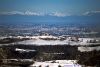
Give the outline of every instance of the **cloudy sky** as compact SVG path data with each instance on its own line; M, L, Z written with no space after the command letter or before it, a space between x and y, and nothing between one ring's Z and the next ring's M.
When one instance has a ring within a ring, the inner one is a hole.
M29 15L43 15L45 14L59 16L63 16L78 15L84 15L90 13L90 12L94 13L98 12L96 13L100 12L100 0L0 0L0 14L20 14L24 15L22 14Z
M99 24L100 20L100 0L0 0L0 23L8 22L5 24L8 24L10 22L14 23L15 22L44 22L48 23L55 22L61 22L59 23L64 22L66 23L71 22L75 22L73 23L80 22L78 23L82 22L85 23L89 22L93 23L98 22Z

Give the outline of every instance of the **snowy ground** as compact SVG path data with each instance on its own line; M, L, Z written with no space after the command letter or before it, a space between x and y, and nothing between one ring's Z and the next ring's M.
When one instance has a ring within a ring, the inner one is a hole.
M85 51L89 52L87 51L93 51L94 50L99 51L100 50L100 46L95 46L97 47L78 47L78 50L82 52L87 52Z
M58 67L60 65L62 67L80 67L82 66L76 63L78 61L74 60L55 60L51 61L39 62L36 61L35 63L30 66L31 67L40 67L38 66L44 67L48 67L46 66L51 67Z
M52 36L35 36L31 37L31 40L21 41L22 42L17 42L17 44L27 44L25 45L29 44L33 45L31 44L36 45L89 45L96 44L100 44L100 42L94 43L88 43L87 41L93 40L95 39L93 38L79 38L79 41L70 41L70 38L66 38L65 40L60 40L56 38L58 37ZM57 39L55 40L44 40L40 38L48 38ZM95 40L98 41L100 40L100 38L96 38Z
M79 51L83 52L83 51L93 51L93 50L100 50L100 47L89 47L89 46L88 47L81 47L81 45L84 46L84 45L99 45L100 44L100 38L78 38L78 41L73 41L71 40L71 37L67 37L64 40L61 40L61 38L64 38L63 36L59 36L57 37L57 36L48 35L48 36L25 36L25 37L22 36L12 37L12 36L9 36L10 38L19 38L19 39L22 39L22 38L28 38L30 40L20 41L20 42L15 42L10 44L25 44L25 45L38 45L38 46L41 46L41 45L73 45L74 46L74 45L80 46L80 47L78 47L78 49ZM95 43L90 43L90 41L94 41L94 40L97 41ZM0 37L0 39L6 38L6 37ZM9 44L5 44L5 45L9 45ZM2 44L0 44L1 46ZM74 38L75 39L75 38ZM46 40L47 39L47 40ZM3 45L4 45L4 44Z

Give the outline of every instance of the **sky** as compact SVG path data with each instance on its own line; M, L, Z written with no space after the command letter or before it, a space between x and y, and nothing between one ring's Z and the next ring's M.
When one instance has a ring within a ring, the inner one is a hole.
M52 14L56 15L60 16L58 15L64 16L62 15L66 16L65 15L71 16L69 15L80 15L85 14L89 12L95 12L95 11L99 12L100 10L100 0L0 0L0 14L9 13L13 12L12 13L12 14L16 13L20 14L24 12L25 13L26 11L26 14L33 14L37 15L37 14L41 15L48 14L52 15Z
M19 22L99 22L100 16L100 0L0 0L0 23L9 22L16 22L14 21ZM78 16L80 17L75 17ZM18 16L19 15L21 16ZM48 17L49 16L51 17ZM90 17L87 17L88 16Z

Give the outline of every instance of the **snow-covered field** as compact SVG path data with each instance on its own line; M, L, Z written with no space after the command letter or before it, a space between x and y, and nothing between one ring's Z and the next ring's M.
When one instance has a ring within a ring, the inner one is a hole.
M97 47L78 47L78 50L82 52L88 51L86 52L90 51L94 51L93 50L99 51L100 50L100 46L95 46Z
M78 38L77 40L77 37L73 37L67 36L63 37L65 36L54 36L50 35L46 36L42 35L43 36L28 36L22 37L24 36L19 36L15 37L9 36L9 38L17 38L22 39L23 38L27 38L30 40L26 40L12 43L11 44L18 44L31 45L39 45L37 46L46 45L70 45L74 46L75 45L79 46L78 49L79 51L84 52L82 51L87 51L100 50L100 47L96 46L98 47L94 46L96 47L90 47L89 46L87 47L88 46L84 47L81 46L88 45L99 45L100 43L100 38ZM6 38L8 37L0 37L0 39ZM9 45L10 44L5 44L5 45ZM0 45L2 45L1 43Z
M54 36L33 36L33 38L32 36L30 40L29 40L18 42L16 43L19 44L27 44L25 45L29 44L33 45L31 44L36 45L89 45L96 44L100 44L99 40L100 42L100 38L94 39L98 42L94 43L89 43L88 41L92 40L93 42L94 38L78 38L79 41L71 41L70 38L71 37L69 37L64 40L59 40L59 38ZM43 40L46 38L51 39L52 37L53 40ZM54 39L55 39L56 40L54 40Z
M77 60L55 60L51 61L47 61L41 62L34 61L36 62L29 67L40 67L38 66L44 67L48 67L46 66L51 67L59 67L57 66L66 67L81 67L81 65L77 64Z

